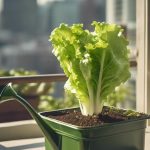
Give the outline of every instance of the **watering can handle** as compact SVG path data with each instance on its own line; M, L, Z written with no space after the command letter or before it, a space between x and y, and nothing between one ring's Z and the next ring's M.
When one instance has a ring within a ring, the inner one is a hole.
M17 93L13 88L11 84L11 83L6 84L8 85L4 85L0 86L0 103L2 103L13 99L7 99L10 98L16 98L13 100L15 100L22 104L30 114L31 115L33 119L35 119L36 122L41 129L44 134L44 135L49 142L52 147L52 150L59 150L58 147L55 142L54 142L52 137L50 133L54 131L53 130L49 131L48 128L50 129L50 128L42 118L30 104L23 98L17 94ZM4 98L6 99L3 99Z

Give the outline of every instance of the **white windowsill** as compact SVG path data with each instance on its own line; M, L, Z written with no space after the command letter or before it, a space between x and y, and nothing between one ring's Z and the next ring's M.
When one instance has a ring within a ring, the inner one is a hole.
M44 138L35 138L31 139L24 139L18 140L8 141L0 142L0 150L5 150L9 149L14 150L24 150L22 149L27 150L36 150L34 149L39 150L45 150L44 145Z
M37 125L34 120L28 120L24 121L20 121L8 123L1 123L0 126L0 141L12 140L23 139L32 138L43 137L42 133L38 126Z

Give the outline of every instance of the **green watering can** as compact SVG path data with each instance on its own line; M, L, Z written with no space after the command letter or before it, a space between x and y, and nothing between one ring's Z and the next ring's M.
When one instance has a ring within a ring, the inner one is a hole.
M14 89L12 87L11 83L8 84L3 86L0 86L0 103L1 103L11 100L15 100L21 103L27 110L33 118L37 123L38 125L41 129L45 137L47 142L48 142L51 147L52 150L58 150L60 149L57 142L55 142L59 140L57 139L56 141L55 138L56 138L53 129L51 129L51 127L46 121L46 117L43 116L36 112L36 110L28 103L27 103L25 99L18 95ZM7 99L9 98L15 98L13 99Z

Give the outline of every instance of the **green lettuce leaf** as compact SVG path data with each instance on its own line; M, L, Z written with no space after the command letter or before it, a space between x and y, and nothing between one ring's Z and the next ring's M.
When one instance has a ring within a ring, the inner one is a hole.
M117 86L126 81L130 77L129 66L129 61L128 54L129 50L127 48L128 42L125 38L122 33L123 31L120 26L113 24L102 23L94 21L92 24L94 27L94 31L92 32L83 29L83 24L76 24L69 26L66 24L62 24L52 32L50 36L50 40L54 48L53 51L54 55L56 56L60 63L60 64L68 78L68 79L65 85L65 89L75 94L79 101L80 107L83 115L91 115L100 113L102 110L103 104L107 98L107 96L113 92Z

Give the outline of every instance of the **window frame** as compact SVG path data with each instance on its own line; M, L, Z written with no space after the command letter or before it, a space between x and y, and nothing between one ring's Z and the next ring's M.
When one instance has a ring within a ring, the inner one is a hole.
M148 42L150 39L150 27L147 25L150 23L150 19L147 17L150 16L150 2L147 0L137 0L136 9L136 31L138 31L136 34L136 39L137 57L137 77L136 102L137 106L136 104L137 111L145 112L150 114L150 91L149 93L150 87L150 78L149 74L150 70L150 43ZM146 131L150 133L150 127L149 125ZM148 124L150 125L150 123Z

